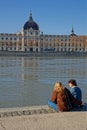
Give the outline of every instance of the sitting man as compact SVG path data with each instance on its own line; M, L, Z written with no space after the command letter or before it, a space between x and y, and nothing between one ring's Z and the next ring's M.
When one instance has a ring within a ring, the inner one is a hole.
M73 79L69 80L68 82L70 89L70 91L74 98L78 100L78 101L82 101L82 91L81 90L77 85L76 81ZM74 104L72 105L76 107L76 104Z

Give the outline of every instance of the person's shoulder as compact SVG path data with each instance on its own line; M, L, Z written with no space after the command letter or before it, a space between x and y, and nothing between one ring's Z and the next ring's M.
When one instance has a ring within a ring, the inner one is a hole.
M74 91L80 88L76 86L75 86L70 89L73 91Z
M68 88L65 87L65 91L69 91L70 92Z
M70 90L69 89L65 87L65 91L64 89L65 93L71 94Z
M77 90L81 90L81 88L77 86L74 88Z

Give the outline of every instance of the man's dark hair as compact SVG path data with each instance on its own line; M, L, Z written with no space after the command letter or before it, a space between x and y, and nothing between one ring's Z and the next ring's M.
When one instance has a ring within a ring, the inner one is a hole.
M76 80L72 79L67 82L70 83L74 85L75 86L77 86Z

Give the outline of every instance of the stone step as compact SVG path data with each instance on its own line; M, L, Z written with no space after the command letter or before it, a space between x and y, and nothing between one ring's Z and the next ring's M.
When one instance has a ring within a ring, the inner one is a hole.
M0 109L0 118L5 117L22 116L23 115L32 115L41 114L56 113L56 111L55 110L51 108L46 105L43 106L37 106L29 107L15 108L6 108ZM85 103L84 106L77 108L73 108L75 109L71 110L71 112L74 111L72 112L77 111L87 111L87 103Z

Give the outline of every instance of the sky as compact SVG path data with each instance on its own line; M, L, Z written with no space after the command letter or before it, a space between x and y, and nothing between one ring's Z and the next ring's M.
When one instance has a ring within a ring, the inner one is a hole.
M35 22L39 25L40 31L44 33L44 34L67 35L71 33L71 31L72 27L73 27L76 34L79 35L87 35L87 0L0 0L0 33L14 33L19 31L19 33L22 29L26 21L28 21L29 17L30 11L32 11L32 16Z

